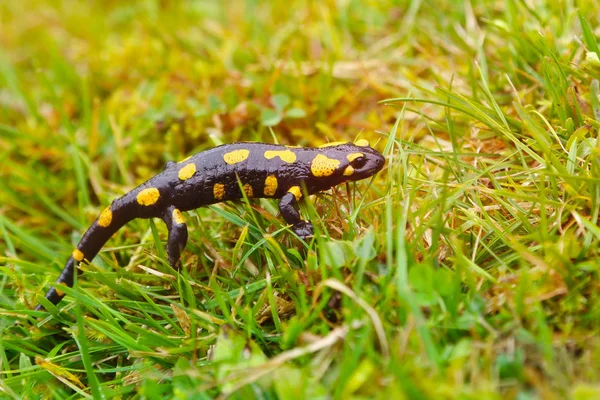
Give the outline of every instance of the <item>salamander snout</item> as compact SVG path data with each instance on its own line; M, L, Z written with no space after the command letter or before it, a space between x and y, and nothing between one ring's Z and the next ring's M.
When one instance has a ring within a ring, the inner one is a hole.
M355 173L360 176L365 178L374 175L382 169L385 163L385 159L383 155L377 151L371 148L366 148L364 151L366 162L364 162L364 166L355 169Z
M354 147L345 151L349 151L346 156L348 164L345 168L343 175L349 180L353 181L367 178L373 176L383 168L385 163L385 159L383 155L369 146L357 147L359 146L349 145Z
M375 153L371 155L371 163L373 167L373 174L377 173L378 172L384 167L385 163L385 157L380 153L376 151L373 152Z

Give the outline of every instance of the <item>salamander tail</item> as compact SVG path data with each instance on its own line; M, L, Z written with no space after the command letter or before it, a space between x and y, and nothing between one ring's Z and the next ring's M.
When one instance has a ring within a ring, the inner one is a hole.
M50 302L55 305L59 303L66 294L60 289L62 285L69 287L73 287L75 274L78 270L78 264L82 262L87 263L91 262L110 237L133 218L124 200L126 200L122 198L117 200L110 206L106 208L88 229L77 246L73 251L56 282L57 285L51 288L48 292L45 297ZM44 306L40 304L36 306L35 310L45 310Z

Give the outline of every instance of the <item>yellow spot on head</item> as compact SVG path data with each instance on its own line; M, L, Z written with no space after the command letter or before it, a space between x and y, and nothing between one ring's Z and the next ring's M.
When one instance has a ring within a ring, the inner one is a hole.
M278 181L275 175L270 175L265 179L264 194L266 196L274 196L276 192L278 185Z
M178 173L178 176L180 180L186 180L192 177L196 171L196 166L194 163L190 163L181 168Z
M322 154L318 154L313 160L311 166L311 170L312 174L316 177L326 177L332 175L335 171L340 165L340 161L335 159L330 158Z
M235 150L224 154L223 157L224 161L228 164L232 165L243 161L247 159L249 155L249 150L245 149L238 149L240 150Z
M292 186L288 191L288 192L293 194L295 197L297 201L301 199L302 195L302 192L300 187L298 186Z
M350 163L351 162L357 158L362 157L364 157L364 153L358 152L354 153L352 153L347 155L347 159Z
M320 145L318 148L323 148L336 146L348 143L346 142L338 141L336 142L332 142Z
M285 151L277 150L273 151L269 150L271 151L265 151L264 156L265 158L270 159L274 158L275 157L280 157L281 160L288 163L292 163L296 161L296 154L290 150L283 150Z
M110 208L111 207L106 207L102 212L98 218L98 225L102 227L108 227L110 224L112 220L112 212Z
M360 139L353 143L357 146L362 147L368 147L370 146L368 141L365 139Z
M218 183L216 183L213 188L213 194L215 199L217 200L221 200L224 198L225 192L225 188L224 184Z
M148 188L139 192L136 197L137 202L141 205L148 206L155 204L158 200L160 196L160 191L156 188Z
M74 249L72 253L72 257L77 261L79 262L83 261L84 257L84 255L78 248Z
M243 185L243 190L246 195L246 197L251 198L253 197L253 189L251 185L246 183L246 184Z
M182 214L179 209L174 209L172 213L172 218L176 224L180 225L185 223L185 220Z
M346 167L343 174L345 176L349 176L353 175L354 171L354 168L350 165Z

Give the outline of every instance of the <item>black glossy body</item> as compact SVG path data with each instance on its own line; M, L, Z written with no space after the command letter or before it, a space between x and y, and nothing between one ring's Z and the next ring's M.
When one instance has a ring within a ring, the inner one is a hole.
M181 212L224 201L244 198L243 192L249 198L258 197L278 198L281 215L298 236L305 238L312 235L312 224L301 219L295 205L301 197L328 189L343 182L364 179L380 171L386 160L363 140L356 143L335 143L316 148L305 148L259 143L246 142L223 145L194 155L178 163L168 162L163 171L115 201L103 211L85 233L56 282L72 287L76 266L80 262L90 262L110 237L119 229L134 218L161 218L166 223L169 233L167 248L170 264L178 269L180 254L187 242L187 229ZM59 287L53 287L45 297L52 303L56 304L65 296ZM36 309L44 309L40 304Z

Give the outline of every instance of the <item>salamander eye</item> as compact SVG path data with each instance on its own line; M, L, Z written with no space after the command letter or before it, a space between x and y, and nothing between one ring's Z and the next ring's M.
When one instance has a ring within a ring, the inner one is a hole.
M352 160L350 163L353 168L357 168L357 169L361 168L365 165L367 161L366 157L361 156Z

